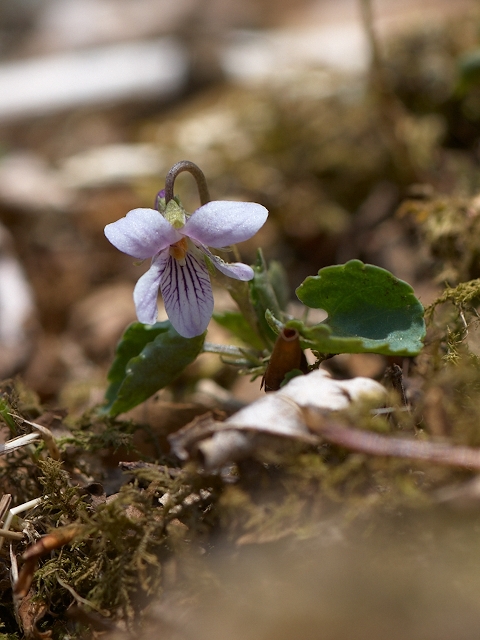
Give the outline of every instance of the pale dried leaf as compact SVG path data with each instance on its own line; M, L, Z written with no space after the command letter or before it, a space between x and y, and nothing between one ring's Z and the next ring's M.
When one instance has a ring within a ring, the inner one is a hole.
M359 377L348 380L335 380L324 370L319 369L304 376L294 378L277 392L270 393L234 414L223 423L216 422L212 419L202 423L199 434L199 424L195 424L195 438L191 438L189 426L169 438L174 453L184 459L195 452L199 453L207 468L216 468L226 463L246 456L256 448L256 435L263 434L292 438L305 442L315 442L319 439L311 433L299 408L308 406L328 412L344 409L354 400L367 396L374 398L380 405L384 401L386 393L385 388L374 380Z

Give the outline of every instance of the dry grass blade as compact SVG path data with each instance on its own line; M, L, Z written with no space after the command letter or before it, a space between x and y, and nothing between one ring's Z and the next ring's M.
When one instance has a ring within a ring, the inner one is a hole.
M12 439L0 445L0 455L10 453L22 447L26 446L39 439L41 436L37 433L29 433Z
M60 460L60 453L54 437L52 433L49 429L44 426L34 422L32 422L16 414L10 413L11 416L18 419L31 426L39 432L44 441L49 453L52 458L56 460Z
M11 504L12 498L11 494L4 494L0 500L0 523L4 521L5 516L9 509Z
M14 538L9 531L10 526L15 515L21 513L37 506L41 502L43 498L36 498L13 508L9 511L2 528L0 530L0 550L3 545L3 542L6 537L17 539L16 537ZM17 534L20 535L22 539L24 534Z

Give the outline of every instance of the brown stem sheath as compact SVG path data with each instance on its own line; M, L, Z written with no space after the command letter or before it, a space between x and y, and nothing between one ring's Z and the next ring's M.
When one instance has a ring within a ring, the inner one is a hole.
M279 389L287 373L292 370L301 368L302 354L302 350L300 344L298 331L288 328L284 328L276 340L264 377L263 381L266 392Z

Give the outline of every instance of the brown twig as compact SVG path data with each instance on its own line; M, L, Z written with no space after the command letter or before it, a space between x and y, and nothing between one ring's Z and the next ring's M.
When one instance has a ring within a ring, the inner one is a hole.
M442 443L392 437L350 427L346 427L326 418L313 409L306 408L302 410L306 423L310 430L329 442L353 451L379 456L396 457L429 462L434 464L480 470L480 449Z
M0 523L3 523L4 519L10 508L10 503L11 505L12 498L11 494L4 494L0 500Z
M405 386L403 380L403 372L401 367L394 362L391 366L386 369L384 376L385 381L389 383L393 390L397 392L404 407L408 407L408 401L406 393Z
M390 150L398 175L405 184L418 181L417 171L412 162L411 155L402 133L404 128L405 112L403 106L393 90L389 81L381 53L379 41L374 26L374 20L372 4L372 0L360 0L360 11L363 25L370 48L371 57L370 74L370 88L376 100L378 123L379 129L384 138L386 143Z

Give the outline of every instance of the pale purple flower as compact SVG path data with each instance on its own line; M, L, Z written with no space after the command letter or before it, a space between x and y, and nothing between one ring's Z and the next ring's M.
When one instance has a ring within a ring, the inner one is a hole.
M227 263L209 251L208 246L219 249L249 239L262 227L267 218L268 213L264 206L254 203L223 201L212 201L198 208L191 216L186 216L182 222L175 221L173 226L164 215L153 209L141 208L132 210L123 218L105 227L105 236L119 250L138 259L152 258L150 269L138 280L134 290L134 299L138 320L145 324L155 324L157 317L157 296L160 289L170 322L179 334L188 338L199 335L205 331L212 315L214 303L209 273L205 259L205 255L221 273L236 279L246 281L253 279L253 271L251 267L241 263Z

